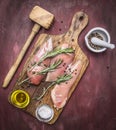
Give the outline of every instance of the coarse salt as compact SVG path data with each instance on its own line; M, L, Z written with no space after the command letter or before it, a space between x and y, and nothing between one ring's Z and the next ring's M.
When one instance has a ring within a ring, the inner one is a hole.
M51 120L53 118L54 112L52 108L46 104L43 105L39 106L38 106L36 110L36 115L37 119L41 120L39 121L47 122Z

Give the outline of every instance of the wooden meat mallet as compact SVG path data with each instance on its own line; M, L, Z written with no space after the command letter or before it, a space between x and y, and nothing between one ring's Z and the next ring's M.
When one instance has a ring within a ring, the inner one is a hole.
M32 10L29 16L29 18L35 22L36 22L33 28L32 27L32 31L29 36L20 53L17 58L15 62L9 71L4 80L3 85L4 88L7 87L12 78L18 67L20 63L23 58L24 54L25 56L26 51L28 48L31 42L36 34L39 30L41 26L45 28L46 29L48 29L50 26L54 18L54 15L49 12L38 6L35 6Z

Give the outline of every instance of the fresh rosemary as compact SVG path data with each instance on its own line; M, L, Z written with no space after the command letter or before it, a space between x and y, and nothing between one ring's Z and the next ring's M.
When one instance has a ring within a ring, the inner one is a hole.
M71 74L65 74L62 76L58 77L56 81L54 82L57 84L61 84L59 83L64 82L70 80L72 78Z
M48 52L42 57L40 61L32 66L30 70L31 70L35 67L34 66L41 64L45 59L53 57L59 54L66 53L73 53L74 51L74 49L72 48L67 48L63 49L59 48L57 48L53 50L49 52Z
M59 84L66 81L70 80L72 77L73 76L69 75L65 74L65 75L58 77L57 80L52 82L46 89L44 87L43 90L42 94L38 97L33 97L34 100L39 100L45 95L49 88L53 87L54 85Z
M62 60L60 59L58 60L57 60L52 64L48 67L37 74L45 74L56 69L62 62Z
M18 84L19 85L20 85L27 81L32 77L36 75L45 74L56 69L62 62L62 60L60 59L58 60L57 60L52 64L48 67L44 69L39 72L34 73L32 76L25 79Z

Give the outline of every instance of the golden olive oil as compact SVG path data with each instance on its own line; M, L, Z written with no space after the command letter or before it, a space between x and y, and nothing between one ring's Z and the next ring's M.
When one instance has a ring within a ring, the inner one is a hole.
M30 97L28 93L26 91L22 90L16 90L13 92L12 93L10 97L10 102L15 106L19 108L23 108L27 107L30 102Z

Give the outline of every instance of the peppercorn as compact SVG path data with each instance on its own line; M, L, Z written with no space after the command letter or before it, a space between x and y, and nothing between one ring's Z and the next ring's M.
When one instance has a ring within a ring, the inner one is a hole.
M89 45L93 48L97 50L99 50L103 48L104 47L97 46L99 45L94 45L91 41L92 37L96 37L100 39L101 40L103 40L103 38L99 33L95 32L93 33L91 33L88 37Z

